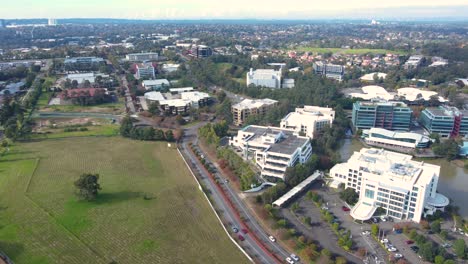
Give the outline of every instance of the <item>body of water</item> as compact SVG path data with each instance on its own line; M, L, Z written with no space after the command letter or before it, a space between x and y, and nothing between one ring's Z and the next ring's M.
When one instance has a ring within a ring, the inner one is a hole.
M451 199L453 204L459 207L459 212L462 217L468 218L468 207L465 203L468 199L468 170L457 166L445 159L424 159L425 162L441 166L441 169L437 191L438 191ZM363 146L357 139L346 138L343 144L339 151L342 160L346 161L355 151L359 151Z

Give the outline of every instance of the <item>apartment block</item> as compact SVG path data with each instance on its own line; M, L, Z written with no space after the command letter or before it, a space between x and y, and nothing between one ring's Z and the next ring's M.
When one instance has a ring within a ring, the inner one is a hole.
M412 55L414 56L410 56L408 60L407 60L403 66L405 70L410 70L418 68L421 64L424 57L421 55Z
M252 85L270 88L281 88L281 71L272 69L261 69L253 70L252 67L248 73L247 72L246 80L247 86Z
M412 110L405 104L401 102L386 101L380 100L373 100L375 101L363 102L356 102L353 104L352 119L353 126L357 129L369 129L373 127L385 128L389 130L408 131L410 128L412 117Z
M437 108L427 108L422 111L419 120L421 125L430 133L436 133L443 137L468 136L468 110L460 110L455 107L444 106L440 106Z
M338 65L325 63L321 61L313 63L313 65L314 73L317 74L325 76L328 78L334 79L340 81L341 81L345 73L345 69L343 65Z
M249 99L245 99L239 103L232 106L231 111L233 115L233 124L239 126L243 125L244 121L250 116L265 116L266 112L278 105L278 101L270 99L259 99L255 100Z
M287 129L291 129L312 139L319 133L327 126L331 127L335 116L335 112L332 108L328 108L315 106L304 106L304 108L296 108L295 112L290 113L281 120L280 127Z
M346 163L337 164L329 172L334 181L332 185L344 184L346 188L353 188L359 195L359 201L351 210L351 216L358 220L367 220L371 218L379 207L385 209L386 215L399 220L407 220L419 222L423 215L431 215L438 210L443 210L449 203L449 198L437 192L437 188L440 172L440 166L418 161L412 160L412 156L389 151L370 148L363 148L359 152L355 152Z
M230 145L241 150L245 158L251 158L255 160L255 164L260 168L262 177L273 181L279 179L284 180L285 171L288 167L292 167L299 163L302 164L308 160L312 154L312 147L309 137L298 136L296 132L292 130L273 127L255 126L251 125L244 128L238 132L237 136L233 137L229 142Z
M155 77L155 70L154 66L150 63L143 63L139 64L136 64L136 74L138 79L148 80L156 78Z

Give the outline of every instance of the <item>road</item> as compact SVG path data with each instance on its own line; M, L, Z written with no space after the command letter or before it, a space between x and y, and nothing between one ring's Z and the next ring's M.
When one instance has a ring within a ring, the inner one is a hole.
M200 174L202 178L200 182L209 190L210 196L218 210L219 215L232 225L240 229L246 227L250 232L245 236L245 241L239 243L257 263L280 263L271 252L283 260L290 254L279 245L270 241L267 234L254 217L229 184L223 182L222 188L229 197L231 204L226 198L220 188L217 187L215 182L211 180L207 172L202 166L188 146L190 142L196 144L198 139L196 133L198 129L203 123L185 130L184 138L181 144L181 151L188 159L190 163L196 167L196 171ZM245 220L242 222L241 218Z

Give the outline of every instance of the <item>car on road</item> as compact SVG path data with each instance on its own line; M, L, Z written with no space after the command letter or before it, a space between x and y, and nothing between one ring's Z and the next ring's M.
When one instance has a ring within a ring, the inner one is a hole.
M274 237L270 235L269 238L269 239L271 242L275 242L276 241L275 237Z
M240 234L239 233L238 237L240 241L244 241L246 239Z
M329 210L329 208L328 207L324 205L324 206L321 207L322 210Z
M379 241L384 244L389 242L390 241L386 238L382 239Z
M361 235L366 236L370 235L370 231L366 231L368 230L361 232Z
M293 254L291 254L290 257L295 261L299 261L299 257L297 255Z
M348 207L344 206L342 206L342 210L346 212L350 211L350 209Z
M442 245L443 248L448 248L452 246L450 243L445 243L443 244Z
M404 242L408 245L414 244L414 241L412 240L407 240Z
M232 230L234 233L238 233L239 231L239 229L238 228L234 226L233 228L232 226Z
M287 263L294 264L295 262L289 257L287 257L286 260Z
M246 229L241 229L242 233L247 234L248 232L248 230Z

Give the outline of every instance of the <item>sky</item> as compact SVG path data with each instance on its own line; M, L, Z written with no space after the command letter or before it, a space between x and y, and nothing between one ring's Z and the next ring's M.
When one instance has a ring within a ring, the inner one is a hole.
M468 0L462 0L385 0L291 0L1 0L0 17L5 19L22 18L118 18L137 19L250 19L254 18L261 19L287 19L358 18L413 18L449 17L468 18Z

